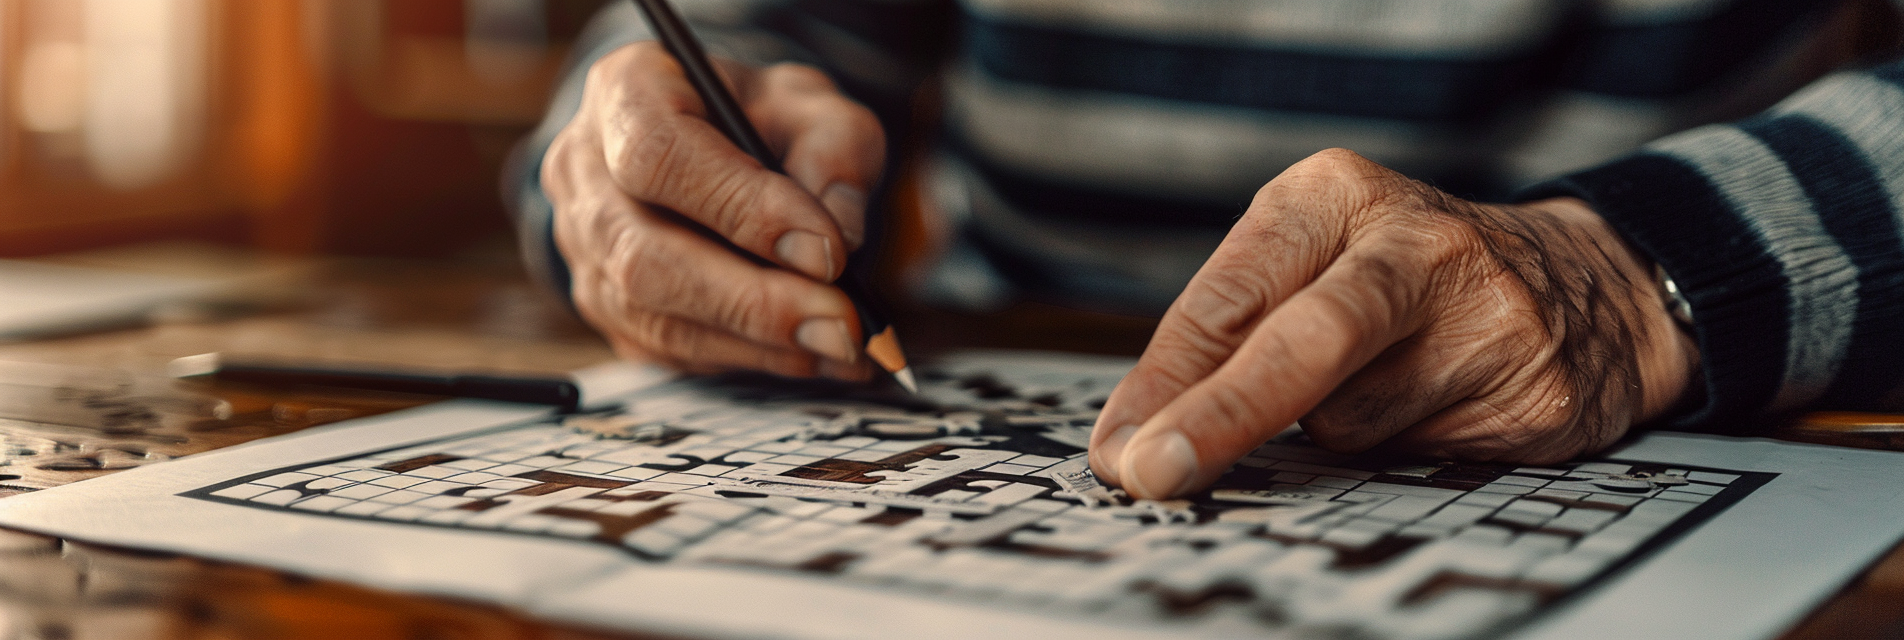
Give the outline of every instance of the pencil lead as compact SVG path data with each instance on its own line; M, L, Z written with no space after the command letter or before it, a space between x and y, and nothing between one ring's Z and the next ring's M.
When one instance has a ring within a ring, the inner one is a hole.
M900 346L893 327L888 325L885 329L874 335L867 341L866 352L872 359L910 391L916 393L917 385L904 354Z

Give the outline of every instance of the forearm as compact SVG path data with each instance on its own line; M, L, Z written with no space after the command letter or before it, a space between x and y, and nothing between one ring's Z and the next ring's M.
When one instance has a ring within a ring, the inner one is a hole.
M1760 116L1732 124L1704 127L1663 139L1624 159L1541 186L1532 195L1574 195L1589 201L1621 234L1675 279L1693 307L1695 335L1702 355L1704 406L1677 419L1681 425L1723 429L1755 416L1811 408L1873 409L1898 407L1904 378L1904 241L1898 215L1904 204L1904 62L1826 77Z

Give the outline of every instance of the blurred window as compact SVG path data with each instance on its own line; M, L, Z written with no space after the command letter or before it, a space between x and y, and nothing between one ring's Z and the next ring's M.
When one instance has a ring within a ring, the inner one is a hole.
M37 151L54 164L75 161L91 179L112 189L129 190L152 185L180 171L199 148L206 100L206 0L31 0L20 3L14 16L25 28L11 31L20 41L16 80L11 88L17 127L31 139Z

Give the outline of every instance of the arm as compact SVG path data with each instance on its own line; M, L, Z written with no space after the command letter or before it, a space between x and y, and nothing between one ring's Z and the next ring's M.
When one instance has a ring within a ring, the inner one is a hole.
M619 1L601 11L577 44L577 53L542 125L515 151L504 175L505 198L516 219L525 259L543 280L572 299L581 315L604 333L622 355L702 370L752 367L790 375L860 376L849 306L830 284L847 253L862 242L865 203L881 172L886 149L881 125L867 106L894 103L889 93L910 91L911 75L867 80L852 67L825 65L842 48L866 61L859 33L834 23L855 11L825 17L779 2L681 4L713 50L755 63L800 59L840 70L832 79L807 65L784 63L763 67L729 61L723 68L754 121L782 157L790 176L771 174L737 153L701 118L699 104L670 58L653 44L633 7ZM783 269L756 268L678 223L677 214L713 229L729 241L777 261ZM932 10L939 1L868 2L826 4L835 11L857 7L884 18ZM901 50L885 61L889 69L918 51ZM866 96L862 102L847 97L848 90Z
M1727 429L1766 413L1819 407L1868 410L1904 407L1904 196L1904 61L1835 75L1811 85L1763 115L1732 124L1705 127L1662 139L1633 156L1541 186L1534 195L1572 195L1586 200L1634 246L1660 264L1681 287L1692 306L1698 343L1704 358L1701 404L1674 421L1684 427Z
M1293 167L1259 192L1249 211L1170 310L1143 358L1105 406L1091 449L1094 470L1140 497L1167 497L1208 485L1244 454L1300 418L1307 434L1323 447L1348 452L1391 446L1441 456L1535 463L1556 461L1611 445L1635 424L1662 419L1693 390L1696 407L1673 420L1683 425L1725 429L1770 412L1816 407L1895 408L1904 394L1904 224L1904 63L1822 79L1762 116L1667 137L1624 159L1536 188L1525 205L1489 205L1461 201L1348 153L1326 152ZM1693 304L1695 328L1681 332L1658 297L1649 271L1654 261L1675 278Z

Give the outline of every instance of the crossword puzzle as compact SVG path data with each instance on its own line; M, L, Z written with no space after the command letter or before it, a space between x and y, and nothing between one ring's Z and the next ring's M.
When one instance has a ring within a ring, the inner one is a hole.
M1465 638L1505 631L1534 618L1741 499L1776 475L1601 459L1540 468L1338 455L1309 445L1295 429L1246 457L1212 489L1182 501L1134 501L1094 480L1083 455L1093 421L1121 368L956 364L925 370L919 396L826 384L731 376L679 380L637 393L615 410L548 419L444 440L256 474L188 492L192 498L317 515L547 537L614 546L648 562L727 566L739 571L780 571L874 588L1061 615L1138 620L1209 633L1314 638Z

